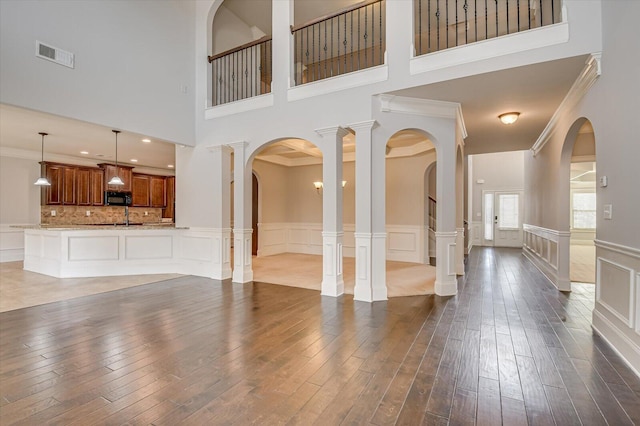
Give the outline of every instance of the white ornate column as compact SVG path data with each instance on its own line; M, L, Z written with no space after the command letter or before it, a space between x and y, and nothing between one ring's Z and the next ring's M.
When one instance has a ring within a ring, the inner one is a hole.
M230 247L231 243L230 212L229 208L230 194L231 169L230 167L232 150L228 146L222 145L209 147L208 149L213 155L212 169L217 171L216 177L213 181L213 191L215 196L221 201L215 204L215 210L213 227L212 231L213 237L213 278L222 280L228 279L232 276Z
M323 274L321 294L335 297L344 294L343 265L343 191L342 187L343 159L343 137L349 132L338 126L315 130L322 138L323 167Z
M251 219L252 201L251 195L252 189L251 173L252 175L251 165L247 164L246 148L249 143L242 141L234 143L228 145L233 148L234 156L234 226L233 230L234 238L234 265L232 279L233 283L245 283L253 281L252 260L252 235L253 231Z
M437 148L437 179L436 190L437 194L436 257L436 270L435 293L441 296L455 295L457 293L456 258L457 235L456 224L456 156L455 123L453 120L449 137L444 136L439 139L440 143Z
M372 132L377 125L375 120L352 124L348 126L356 132L356 207L355 254L356 258L354 299L369 302L387 300L386 275L386 248L385 215L385 144L382 140L378 146L374 144Z

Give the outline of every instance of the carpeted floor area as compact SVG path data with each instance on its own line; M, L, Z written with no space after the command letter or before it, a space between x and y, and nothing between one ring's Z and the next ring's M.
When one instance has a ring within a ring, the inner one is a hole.
M572 282L591 283L595 283L595 246L591 245L570 245L570 278Z
M286 253L276 255L260 257L253 257L254 281L318 290L321 290L322 272L322 256L303 254ZM394 297L433 294L436 269L432 266L414 263L387 261L387 285L388 297ZM343 274L345 285L345 293L352 295L355 283L355 258L344 257L343 262Z

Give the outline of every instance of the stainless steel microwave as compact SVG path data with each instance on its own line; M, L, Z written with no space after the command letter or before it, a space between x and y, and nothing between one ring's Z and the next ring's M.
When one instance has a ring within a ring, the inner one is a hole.
M132 202L132 193L129 191L105 191L105 205L112 206L131 206Z

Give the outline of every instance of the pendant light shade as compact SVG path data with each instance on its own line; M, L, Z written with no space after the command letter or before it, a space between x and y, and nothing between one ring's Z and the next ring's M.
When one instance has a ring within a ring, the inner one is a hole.
M117 176L118 170L118 160L117 149L118 143L117 145L118 134L121 132L117 130L113 130L111 131L115 134L116 150L115 155L116 175L111 178L108 183L108 185L113 185L122 186L125 184L119 176Z
M45 177L47 176L40 176L34 183L34 185L41 186L51 186L51 184L47 178ZM44 137L49 134L43 132L39 132L42 138L41 141L41 165L44 161ZM41 167L41 174L43 169L43 168L43 164Z

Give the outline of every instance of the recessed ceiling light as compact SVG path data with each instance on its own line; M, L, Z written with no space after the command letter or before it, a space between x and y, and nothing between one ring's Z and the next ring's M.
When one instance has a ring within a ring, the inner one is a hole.
M88 155L90 153L87 151L81 151L80 153L84 155Z
M143 141L142 142L146 143L150 143L151 141L150 139L146 138L141 140Z
M136 163L134 162L138 162L138 160L136 159L132 159L129 161Z
M174 168L174 165L170 164L166 167L170 168Z

